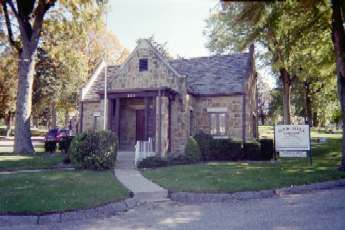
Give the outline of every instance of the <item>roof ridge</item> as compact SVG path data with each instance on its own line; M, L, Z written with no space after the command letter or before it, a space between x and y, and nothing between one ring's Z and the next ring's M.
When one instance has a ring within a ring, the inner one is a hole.
M197 59L206 58L210 59L208 58L221 57L229 57L239 55L248 55L251 53L247 52L235 52L237 53L225 54L218 54L207 56L194 57L188 58L177 58L170 60L167 61L170 62L171 62L183 60L192 60Z

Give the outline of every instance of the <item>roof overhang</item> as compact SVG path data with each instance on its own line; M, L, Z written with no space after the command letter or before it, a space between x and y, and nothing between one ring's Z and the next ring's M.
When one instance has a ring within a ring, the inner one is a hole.
M172 99L179 93L168 87L161 87L159 88L138 88L128 89L110 90L107 92L107 96L109 99L120 98L137 98L152 97L159 96L159 95L168 97ZM101 91L97 91L101 99L104 99L104 92L103 90Z

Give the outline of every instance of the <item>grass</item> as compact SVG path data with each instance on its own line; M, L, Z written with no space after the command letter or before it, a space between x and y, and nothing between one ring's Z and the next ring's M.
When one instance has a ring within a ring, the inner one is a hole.
M98 206L109 202L118 201L127 198L129 193L115 178L110 171L94 172L96 171L52 171L41 173L21 173L9 175L0 175L0 214L6 214L14 213L21 214L46 213L88 208Z
M341 134L330 134L318 133L313 130L312 134L313 138L324 137L328 138L326 143L313 143L312 147L313 159L313 165L310 166L307 159L281 159L277 162L257 163L243 163L233 162L211 163L191 165L175 166L150 170L143 170L143 175L164 187L172 191L211 192L227 192L248 191L277 188L288 186L298 185L345 178L345 173L337 171L337 166L340 162Z
M41 154L43 153L32 155L18 155L11 153L0 153L0 171L5 171L9 170L10 171L14 170L27 169L35 169L50 168L57 165L58 163L62 162L64 156L60 154L56 154L52 155L47 153L48 154Z
M340 138L342 137L341 130L337 131L333 134L326 133L324 128L319 128L321 129L316 128L312 128L311 131L311 137L315 139L316 138L321 138L321 137L334 139L335 138ZM259 132L260 138L266 138L273 139L274 133L274 127L272 126L259 126Z

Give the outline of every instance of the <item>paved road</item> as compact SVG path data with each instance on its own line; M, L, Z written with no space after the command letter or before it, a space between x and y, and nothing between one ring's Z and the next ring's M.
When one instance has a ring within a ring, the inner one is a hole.
M180 204L169 201L158 204L142 206L121 215L110 218L102 219L93 219L84 221L70 222L58 224L27 226L13 226L0 229L93 229L97 230L108 229L117 229L121 230L132 229L183 229L210 230L221 229L290 230L298 229L327 230L345 230L345 188L341 189L327 190L304 194L294 195L265 199L259 199L243 201L238 201L230 203L208 203L197 205L192 205Z

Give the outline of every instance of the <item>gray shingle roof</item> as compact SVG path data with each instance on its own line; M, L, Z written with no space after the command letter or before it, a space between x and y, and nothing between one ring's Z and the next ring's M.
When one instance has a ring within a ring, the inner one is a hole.
M230 94L239 92L243 92L243 86L250 70L250 53L237 53L239 54L225 55L219 55L207 57L203 57L188 59L178 59L169 61L169 64L181 74L187 76L187 86L190 93L201 95L224 94Z
M223 55L219 55L207 57L202 57L187 59L177 59L169 61L170 66L176 70L180 74L186 76L188 92L196 95L217 95L239 93L244 91L243 87L244 83L247 79L248 73L250 70L250 53L237 53L239 54ZM104 90L104 70L103 68L85 95L83 100L90 100L88 101L99 100L99 96L97 92ZM108 86L111 84L112 76L113 78L120 66L108 66Z
M99 100L99 96L96 92L104 90L104 67L96 79L93 83L90 88L87 92L84 97L84 100L87 100L91 101L95 100L95 101ZM108 66L107 69L108 70L107 73L108 73L107 82L108 88L111 83L112 79L112 77L120 67L119 65L115 66Z

